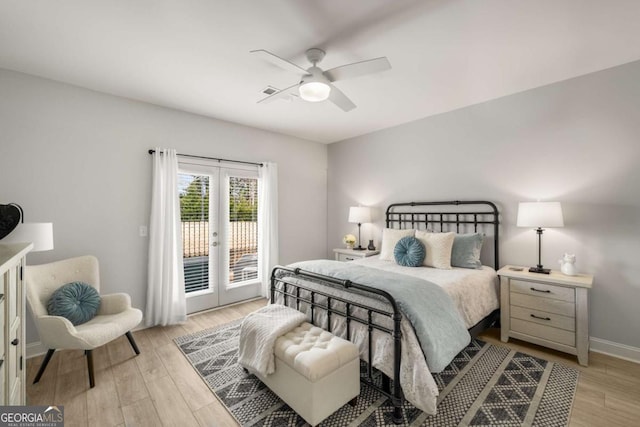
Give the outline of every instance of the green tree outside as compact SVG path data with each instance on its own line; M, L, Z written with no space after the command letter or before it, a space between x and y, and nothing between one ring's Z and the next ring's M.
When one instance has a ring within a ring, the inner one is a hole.
M230 221L257 221L257 179L253 178L230 177L229 214ZM209 179L205 176L196 176L183 191L180 192L180 199L181 221L185 222L190 221L208 221L209 189Z

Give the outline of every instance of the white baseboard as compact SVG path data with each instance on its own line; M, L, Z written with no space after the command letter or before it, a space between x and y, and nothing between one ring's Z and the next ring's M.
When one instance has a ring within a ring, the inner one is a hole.
M601 339L600 338L590 337L590 351L605 354L637 363L640 363L640 348L630 346Z
M26 344L26 359L28 359L42 355L46 353L48 349L44 346L42 344L39 340L35 342Z

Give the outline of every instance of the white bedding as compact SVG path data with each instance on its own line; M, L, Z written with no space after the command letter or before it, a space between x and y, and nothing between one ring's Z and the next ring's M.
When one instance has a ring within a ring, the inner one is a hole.
M499 307L499 286L497 274L493 268L484 266L480 269L453 268L449 270L439 269L428 267L403 267L393 261L381 260L378 255L355 260L350 262L370 267L416 277L436 284L442 287L453 300L467 328L470 328Z

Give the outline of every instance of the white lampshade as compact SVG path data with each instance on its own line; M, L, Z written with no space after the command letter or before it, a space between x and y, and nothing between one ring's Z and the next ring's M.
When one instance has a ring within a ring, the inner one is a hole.
M20 223L13 231L2 240L2 243L33 243L34 246L32 252L52 250L54 248L52 223Z
M325 83L317 81L310 81L299 85L299 91L300 95L303 100L311 102L318 102L326 100L329 96L331 90L330 86Z
M562 210L560 202L521 202L518 207L517 222L517 227L564 227Z
M348 221L350 223L359 223L357 224L366 223L371 223L371 209L368 207L350 207Z

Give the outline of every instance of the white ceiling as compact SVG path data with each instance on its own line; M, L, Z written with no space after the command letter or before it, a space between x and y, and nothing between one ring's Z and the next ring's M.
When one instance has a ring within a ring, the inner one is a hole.
M23 72L100 91L321 142L333 142L640 59L640 0L547 0L525 1L501 0L306 0L271 0L251 1L217 0L58 0L0 1L0 68ZM359 107L347 114L328 102L316 103L277 101L270 104L256 104L267 84L281 89L296 83L298 78L249 54L250 50L265 49L307 68L304 52L311 47L320 47L328 52L320 67L326 68L386 55L394 68L387 72L336 83Z

